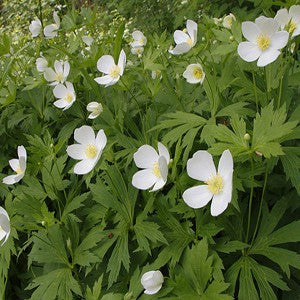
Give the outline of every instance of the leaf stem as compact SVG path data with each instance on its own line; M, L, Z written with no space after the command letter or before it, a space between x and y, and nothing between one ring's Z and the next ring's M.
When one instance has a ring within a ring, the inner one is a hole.
M246 241L244 242L248 243L249 233L250 229L251 215L252 204L254 188L254 171L253 160L251 156L250 160L251 166L251 188L249 201L248 218L247 226Z
M258 215L254 232L252 237L251 244L252 245L254 241L254 239L258 229L258 226L261 215L262 209L262 205L266 188L267 181L268 177L268 166L267 164L266 168L264 180L264 183L261 197L260 202L259 211Z

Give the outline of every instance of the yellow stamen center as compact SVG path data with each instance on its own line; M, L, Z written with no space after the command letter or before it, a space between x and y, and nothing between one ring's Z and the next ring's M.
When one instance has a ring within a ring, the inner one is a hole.
M63 74L60 72L58 73L56 73L55 80L55 81L60 82L62 82L64 77L63 78Z
M194 45L193 44L193 42L191 38L189 37L186 41L186 43L190 46Z
M88 145L85 150L85 154L87 158L92 159L96 157L97 153L97 149L95 145Z
M197 67L193 70L193 76L197 79L201 79L203 76L203 70L201 68Z
M269 48L271 40L270 39L267 35L261 34L257 37L257 44L260 49L264 51L265 50L268 48Z
M22 170L19 164L17 168L16 167L16 172L17 174L21 174L22 172Z
M70 92L68 92L65 98L65 102L66 100L69 104L73 99L73 94Z
M158 162L155 162L153 165L153 170L152 168L153 173L155 176L160 178L161 177L161 173L160 171Z
M295 22L292 20L291 20L288 27L288 31L291 35L293 33L297 26L296 22Z
M224 186L223 179L219 174L216 175L211 177L205 182L208 186L209 191L214 194L218 194L222 192Z
M141 39L140 37L139 43L142 45L144 45L145 42L145 38L143 36Z
M113 78L114 78L114 79L118 77L120 73L120 67L116 65L114 66L110 69L109 75Z

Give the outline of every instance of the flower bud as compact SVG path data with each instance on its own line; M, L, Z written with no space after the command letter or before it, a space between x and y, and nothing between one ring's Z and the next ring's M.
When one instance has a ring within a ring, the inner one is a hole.
M247 132L244 136L244 140L247 141L249 141L251 137L250 136Z
M164 280L163 277L162 273L158 270L156 271L151 271L144 273L141 279L141 283L143 286L145 290L144 293L149 295L156 294L161 288Z

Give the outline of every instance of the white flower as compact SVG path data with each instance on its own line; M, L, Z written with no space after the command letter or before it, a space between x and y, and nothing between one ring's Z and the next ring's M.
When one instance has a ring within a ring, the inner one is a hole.
M137 188L143 190L150 189L153 185L152 191L156 191L160 189L165 185L167 181L168 171L168 165L170 161L170 156L168 151L166 147L162 144L158 142L158 153L152 146L148 145L144 145L139 148L137 152L134 153L134 161L137 167L144 169L135 173L132 179L132 185Z
M60 83L64 83L66 80L69 74L70 70L70 65L68 61L59 61L55 60L54 65L54 70L51 68L46 68L44 74L44 78L49 82L51 82L50 85L56 85Z
M205 74L201 65L199 64L190 64L186 69L183 74L183 77L186 78L187 82L193 84L200 83L198 82L203 83L205 76Z
M145 49L141 46L137 46L139 47L132 47L131 49L131 53L135 55L138 55L140 57L144 50Z
M74 130L74 140L79 144L74 144L67 147L67 152L70 157L77 160L82 160L76 164L74 168L74 173L81 175L89 173L95 166L100 158L107 141L106 135L102 129L99 131L96 137L93 128L89 126L83 126Z
M6 184L13 184L18 182L24 177L26 168L27 154L26 150L22 144L22 146L18 146L17 150L18 154L18 159L13 159L9 160L9 163L13 171L17 173L15 175L11 175L4 178L3 179L3 183Z
M300 5L294 5L290 7L289 11L285 8L279 10L274 18L278 23L281 29L285 29L294 37L300 34Z
M132 38L133 36L134 41L130 44L132 48L137 47L142 47L146 45L147 41L147 39L141 31L137 30L132 33Z
M156 294L161 288L164 280L162 273L158 270L156 271L151 271L144 273L141 279L141 283L143 286L145 290L144 293L150 295Z
M162 74L161 70L157 69L158 70L153 70L151 73L151 77L154 79L158 78L161 79L162 78Z
M91 46L92 42L93 44L94 39L90 36L82 36L82 40L87 46Z
M238 53L242 59L248 62L254 61L258 59L257 66L262 67L267 65L275 61L280 54L279 50L286 46L289 36L288 32L284 31L277 31L278 27L277 21L271 18L267 18L262 16L255 20L255 23L247 21L242 23L242 32L244 36L248 41L246 42L241 42L238 46Z
M103 111L103 107L101 103L95 102L91 102L87 105L87 109L90 113L91 112L88 117L90 119L94 119L98 117Z
M222 20L222 18L214 18L216 17L213 18L214 24L219 26L221 24Z
M55 101L54 104L55 106L59 108L63 108L63 110L70 108L75 101L76 100L76 96L74 88L72 83L68 82L66 82L66 86L62 84L57 84L53 90L53 92L54 96L60 100Z
M168 51L172 54L177 55L182 54L187 52L196 44L197 40L197 30L198 26L195 22L191 20L187 20L187 29L182 31L178 30L177 29L174 33L174 40L176 44L175 48Z
M42 57L40 57L36 59L36 67L39 72L44 72L46 69L48 65L48 63L46 59Z
M30 26L29 24L29 29L33 37L37 37L40 33L40 31L42 27L41 21L37 18L34 19L36 20L31 21Z
M53 37L57 36L57 32L60 27L60 20L56 12L53 12L53 18L55 22L54 24L47 25L44 29L44 33L45 37L49 39L49 38L53 38Z
M236 20L235 16L231 13L230 14L224 17L222 25L224 25L222 26L228 29L231 29L233 21L237 21Z
M1 247L7 240L10 234L10 219L6 210L0 206L0 240L1 242L4 238L3 244L2 242Z
M232 196L232 186L233 164L232 156L229 150L224 151L220 159L217 172L211 155L206 151L200 150L195 153L192 158L187 161L187 172L190 177L197 180L205 182L207 184L193 187L186 190L183 194L183 198L187 205L193 208L200 208L205 206L212 198L211 211L211 216L217 216L223 212L224 212L231 200Z
M126 56L125 51L121 50L118 61L118 64L116 65L112 56L110 55L104 55L99 59L97 63L97 67L99 71L107 75L105 75L101 77L98 77L94 79L98 84L105 85L105 87L115 84L120 78L123 74L124 69L126 62Z

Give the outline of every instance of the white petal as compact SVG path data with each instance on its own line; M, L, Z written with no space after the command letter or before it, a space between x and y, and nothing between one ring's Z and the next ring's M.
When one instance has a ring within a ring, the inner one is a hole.
M251 62L256 60L257 59L258 59L262 52L257 45L251 42L241 42L238 46L238 53L241 58L247 62Z
M203 150L200 150L195 153L194 154L192 158L188 160L187 165L187 172L190 177L197 180L202 181L206 181L212 176L216 175L216 169L213 160L212 156L208 152Z
M209 190L208 191L207 185L199 185L201 186L196 186L188 189L182 194L183 199L187 205L193 208L200 208L205 206L211 199L213 195Z
M46 68L44 73L44 77L46 81L51 82L55 81L56 74L53 69L49 68Z
M22 156L19 158L19 163L21 171L24 173L26 169L26 157ZM23 176L19 179L23 178L24 174L23 174ZM20 174L18 175L22 175L22 173Z
M224 186L223 191L219 194L213 196L211 207L211 214L212 216L216 216L224 212L228 205L229 202L230 204L232 197L232 175L228 174L227 178L224 178Z
M60 99L64 98L67 95L68 91L65 85L61 84L57 84L53 90L53 93L55 97Z
M154 163L158 161L159 156L155 149L152 146L148 145L144 145L140 147L139 148L136 153L135 151L133 158L135 163L138 168L150 168L152 169Z
M275 49L281 49L286 46L289 38L289 35L287 31L279 31L281 32L277 32L272 36L271 40L271 44L270 46Z
M82 36L82 40L87 46L91 46L91 45L94 40L91 36Z
M276 20L275 20L272 18L267 18L263 16L261 16L255 20L255 24L257 24L259 28L261 33L266 35L268 36L272 36L278 29L279 25Z
M14 184L21 180L22 179L24 175L22 174L19 174L15 175L11 175L3 178L3 183L6 184ZM22 177L19 176L22 175Z
M262 52L262 53L258 60L257 65L257 66L262 67L267 65L271 63L276 60L279 55L280 55L280 51L279 51L275 49L270 48L266 50Z
M97 161L89 159L85 159L77 163L74 167L74 173L80 175L86 174L88 173L94 168Z
M255 43L257 38L260 33L260 31L258 27L255 23L248 21L242 23L242 32L244 37L249 41Z
M27 157L27 153L25 148L22 144L20 147L19 145L17 150L18 154L19 159L20 157L24 157L26 162Z
M185 33L185 32L178 30L177 29L174 33L174 40L176 44L186 43L189 38L188 34Z
M10 162L9 163L12 169L12 170L16 172L19 166L19 160L17 159L12 159L8 161Z
M193 41L194 39L194 43L196 43L197 37L198 24L192 20L187 20L187 30L189 34L192 39Z
M54 68L56 73L61 73L61 74L63 73L63 69L62 62L57 60L55 60L54 64Z
M136 40L138 41L139 40L145 37L144 35L141 31L137 30L133 32L132 33L132 37Z
M286 8L278 10L274 18L280 26L281 30L282 29L289 23L290 19L290 17Z
M120 78L120 76L116 77L118 78L113 78L110 82L105 85L105 87L107 87L113 85L118 82L118 81Z
M298 21L299 23L300 19L300 5L292 5L289 10L289 15L293 18L291 19Z
M228 174L232 174L233 170L233 159L230 151L229 150L225 150L222 154L222 155L219 162L218 169L218 173L224 178L228 176Z
M64 77L67 78L69 74L70 70L70 65L68 61L66 61L64 62L63 73Z
M95 143L95 134L93 128L89 126L84 125L79 128L75 129L74 133L74 137L75 141L79 143L84 145L93 144Z
M164 156L166 159L168 165L170 161L170 156L168 150L162 143L158 142L158 150L159 156Z
M56 106L58 108L64 108L68 106L69 104L69 102L68 102L63 99L60 99L58 100L53 103L55 107Z
M58 16L57 12L54 11L53 14L53 18L58 27L60 26L60 18Z
M162 284L155 286L151 288L145 290L144 293L150 295L156 294L161 288L162 286Z
M38 59L37 57L36 64L37 70L40 72L44 72L46 69L48 64L47 60L41 57L39 57Z
M151 192L156 191L160 189L165 185L167 181L168 171L168 166L166 158L164 156L160 156L158 160L159 169L161 174L161 178L158 179L153 188L151 191Z
M177 55L187 53L191 48L192 47L188 44L186 43L182 43L175 46L177 47L173 48L175 49L169 50L169 54L170 53L174 55Z
M104 132L104 130L100 129L96 137L96 145L99 150L102 151L106 145L107 141L107 138Z
M74 87L72 83L67 81L66 83L65 83L68 90L70 92L74 94L75 94L75 92Z
M146 190L150 188L156 183L157 179L157 177L153 174L152 169L146 169L139 171L134 174L132 180L132 185L137 188L142 190Z
M99 115L99 113L96 113L92 112L92 113L88 115L88 119L94 119L98 117Z
M113 57L110 55L103 55L102 58L101 56L97 62L97 69L101 72L106 73L104 74L109 74L110 71L113 66L115 66L115 63Z
M123 49L122 49L120 53L118 61L118 65L120 69L120 74L122 77L124 69L124 68L126 64L126 55Z
M99 84L104 85L108 85L113 82L113 78L111 76L107 75L104 76L95 78L94 80Z
M49 24L51 25L47 25L44 29L44 33L45 37L50 38L52 38L56 36L57 34L57 29L58 29L56 25L54 24Z
M69 146L68 145L66 152L67 150L67 153L71 158L79 160L82 160L86 158L85 151L85 147L83 145L79 144L74 144Z
M99 107L99 103L97 102L90 102L89 104L88 102L87 109L89 112L92 112Z

